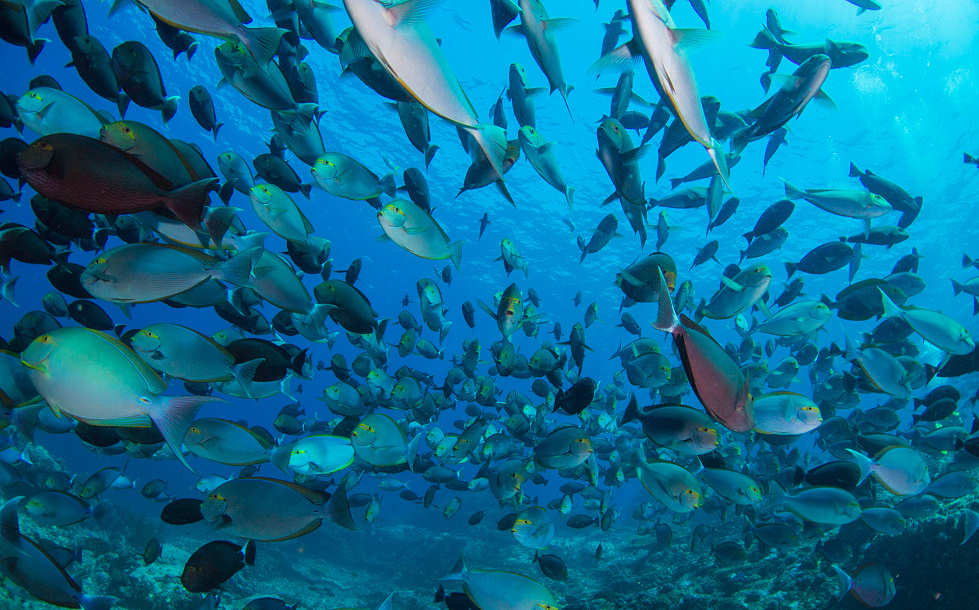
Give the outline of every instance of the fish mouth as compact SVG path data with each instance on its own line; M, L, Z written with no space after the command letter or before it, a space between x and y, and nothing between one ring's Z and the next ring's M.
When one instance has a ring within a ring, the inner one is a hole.
M47 368L45 365L47 358L47 357L35 363L29 362L23 359L20 360L20 363L24 366L30 369L35 370L43 374L47 374Z

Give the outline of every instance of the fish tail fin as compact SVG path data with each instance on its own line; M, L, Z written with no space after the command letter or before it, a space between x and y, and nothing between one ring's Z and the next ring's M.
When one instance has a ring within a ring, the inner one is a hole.
M792 277L792 276L796 270L798 265L796 263L786 262L784 263L787 274L787 279Z
M679 325L679 321L676 313L673 304L666 281L661 269L658 269L659 279L659 308L657 317L652 325L659 330L672 333Z
M973 265L974 260L966 254L962 254L962 268L966 268Z
M853 462L860 468L860 482L862 483L871 472L873 464L873 460L869 457L852 449L847 448L847 452L853 457Z
M110 596L93 596L82 594L80 594L77 601L83 610L108 610L119 601L118 598Z
M222 202L227 206L230 201L230 199L234 192L234 188L231 182L225 182L219 189L219 196Z
M779 42L767 27L764 27L757 33L755 38L749 46L752 48L772 51L778 48Z
M851 160L849 168L849 177L858 177L863 175L862 173Z
M460 552L460 555L453 567L450 573L443 577L443 580L464 580L468 572L468 570L463 556Z
M883 312L881 317L886 318L900 316L904 311L896 304L893 301L884 291L877 288L881 296Z
M566 86L560 89L560 92L565 105L569 113L572 123L574 123L574 114L572 110L568 101L568 94L573 89Z
M243 28L239 35L241 41L259 64L263 65L270 61L277 51L282 37L288 30L275 27L265 27L263 28Z
M128 109L130 103L130 99L128 95L120 91L117 95L116 101L118 110L121 118L125 118L125 115Z
M974 164L979 163L979 159L968 154L969 153L964 153L964 163L970 164Z
M428 168L437 151L439 150L439 146L430 144L427 148L425 152L425 163L426 169Z
M280 470L286 474L292 474L288 467L293 444L292 443L285 445L277 445L270 448L269 453L269 462Z
M461 270L462 247L463 241L458 241L450 244L451 252L450 259L453 264L457 270Z
M244 391L247 396L251 397L250 387L259 366L265 362L265 358L258 358L237 364L232 367L232 371L236 381Z
M224 126L224 123L216 123L212 131L213 137L216 142L217 139L219 130Z
M960 294L962 290L962 284L953 279L951 281L953 288L954 295L956 296Z
M250 248L221 263L214 275L217 279L222 279L232 284L239 286L243 286L248 284L253 266L258 260L262 254L262 248Z
M255 561L256 549L255 540L249 540L243 548L244 556L244 560L246 565L253 566Z
M975 297L973 299L973 315L975 315L979 314L979 298Z
M175 115L177 111L177 104L180 98L179 96L172 96L165 98L161 107L161 111L162 119L164 124L168 123Z
M799 189L787 181L783 179L785 192L786 197L790 199L797 199L802 198L805 194L805 192Z
M299 185L299 191L303 194L306 199L310 198L312 187L312 183L304 183Z
M7 301L16 307L20 307L19 306L15 299L14 288L20 276L15 276L3 281L2 285L0 285L0 299Z
M31 41L27 47L28 58L32 66L48 41L42 38L36 38Z
M852 577L840 567L835 564L831 564L834 571L835 571L841 591L839 597L841 599L852 589L853 583Z
M623 425L629 422L637 420L639 418L639 414L637 400L634 392L630 397L629 402L623 415L619 422L619 426Z
M205 396L181 396L177 397L161 397L150 405L147 414L157 427L174 454L187 469L194 472L184 456L181 447L184 436L200 408L205 404L223 400L217 397Z
M111 17L117 13L123 7L131 4L133 0L113 0L110 5L108 16Z
M481 123L473 127L465 127L465 129L472 137L483 152L496 173L498 180L502 181L504 173L504 158L507 148L506 136L503 130L491 124L483 124ZM489 136L490 132L497 133L500 137L493 141Z
M215 188L218 182L218 178L206 178L183 186L166 193L164 205L180 220L196 231L201 230L201 221L203 214L203 210L207 201L208 193Z
M570 214L573 213L573 199L575 191L573 187L568 186L565 190L566 199L568 204Z
M707 148L709 155L713 162L724 185L728 190L732 190L729 180L729 169L727 163L726 155L718 142L712 140L711 146Z

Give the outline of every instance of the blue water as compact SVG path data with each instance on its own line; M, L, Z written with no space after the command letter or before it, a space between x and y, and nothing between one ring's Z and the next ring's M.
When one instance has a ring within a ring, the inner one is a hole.
M795 41L845 40L865 44L871 57L855 67L832 70L824 86L835 107L812 104L789 127L788 140L761 174L764 141L749 145L731 176L732 192L742 200L737 215L709 235L720 242L719 258L687 271L705 236L705 209L667 210L674 228L664 248L677 262L681 279L692 279L698 301L714 293L724 266L735 261L758 214L783 195L783 178L801 187L860 188L847 174L850 162L889 178L925 201L908 240L892 248L866 245L858 279L887 276L895 260L917 247L927 288L910 302L942 311L976 331L969 297L952 297L950 279L965 281L973 276L959 264L979 235L973 206L979 194L975 167L962 164L962 152L979 153L975 118L978 4L963 0L886 2L883 10L856 15L856 7L842 0L803 3L746 1L711 5L712 38L688 54L702 95L717 96L726 112L752 108L766 98L758 83L767 53L747 47L773 5ZM389 351L389 372L404 364L442 378L465 338L477 337L483 346L481 374L492 364L487 347L500 337L494 321L477 310L475 331L465 326L459 308L464 301L488 301L512 281L538 292L545 323L536 339L517 332L513 340L527 358L546 340L552 323L560 322L566 334L592 301L598 305L599 321L588 329L584 373L607 385L620 364L608 356L632 337L617 325L622 294L614 284L615 273L655 247L655 229L643 251L616 203L599 205L614 190L595 153L597 120L608 112L608 99L592 91L616 83L611 71L597 79L588 67L597 59L604 24L624 2L549 1L550 16L575 19L557 34L573 119L558 94L536 96L537 130L552 142L565 178L576 190L572 216L562 195L542 181L523 158L505 177L516 208L491 187L456 195L469 162L451 124L431 116L432 141L441 147L427 172L435 217L453 240L465 240L462 267L441 290L454 326L442 346L447 357L439 362ZM390 590L412 588L401 601L406 608L419 607L465 545L507 545L494 551L510 558L470 556L476 566L514 569L544 579L511 537L492 528L503 511L486 492L466 495L462 511L450 522L386 492L377 524L353 535L328 524L305 539L268 550L288 556L299 549L348 544L360 554L377 540L441 535L417 561L428 561L422 575L413 577L396 552L368 556L376 562L370 575L352 558L346 596L308 607L375 606ZM158 40L151 17L131 6L109 19L107 3L85 2L90 31L109 50L127 40L141 40L156 56L169 94L182 96L176 117L163 128L158 112L131 105L126 118L148 123L168 135L196 143L215 169L218 153L232 149L248 160L266 151L272 125L267 111L248 102L232 87L217 88L220 76L214 57L215 39L195 34L200 46L192 60L177 58ZM315 187L310 198L294 197L321 236L331 240L334 270L361 258L364 266L357 284L382 318L392 318L386 340L395 343L401 330L394 325L404 294L411 297L410 311L420 320L414 283L421 277L436 278L444 263L418 259L389 242L379 242L375 210L363 202L338 199ZM349 154L379 174L424 166L423 156L410 145L392 108L354 77L341 78L338 58L305 40L318 85L322 135L327 150ZM505 87L509 63L520 62L534 87L547 84L520 36L494 37L487 2L444 2L427 17L457 77L483 118ZM620 518L605 534L559 529L573 577L569 585L547 582L572 607L602 607L596 592L611 575L586 581L574 571L594 569L588 554L600 540L620 579L649 568L633 565L627 542L637 530L632 511L649 497L632 479L613 495ZM95 108L115 113L114 105L93 94L66 63L71 58L49 23L37 33L52 40L31 67L22 48L0 45L3 93L20 95L34 76L48 74ZM782 262L796 261L818 244L862 231L860 221L833 216L801 201L785 226L791 235L780 251L759 259L773 269L772 295L777 296L786 281ZM154 322L175 321L209 334L228 326L211 310L171 309L161 304L137 305L128 319L118 307L102 303L116 322L135 329ZM661 198L669 192L669 183L708 159L702 147L691 143L668 158L666 176L655 182L657 135L641 162L646 197ZM35 440L81 478L103 466L126 464L126 457L95 454L71 435L57 437L39 432ZM14 261L18 306L0 302L0 332L5 333L50 290L41 268ZM153 478L165 478L174 497L200 497L193 487L197 477L173 461L132 460L125 471L139 486ZM250 401L229 397L228 403L205 407L200 413L268 427L287 397ZM241 600L274 584L285 600L291 587L306 588L302 575L256 569L255 575L239 574L230 599ZM198 83L210 89L222 129L216 142L196 124L186 103L187 92ZM617 214L621 236L579 265L576 235L587 236L609 211ZM107 492L105 502L154 522L160 506L129 489ZM171 582L179 575L181 557L214 534L196 528L189 543L175 527L155 525L161 536L183 548L169 557ZM333 418L316 397L336 378L319 371L297 394L307 413ZM806 298L832 297L847 284L846 269L823 276L804 276ZM869 331L876 322L854 323L833 318L815 341L821 346ZM511 238L531 265L528 279L518 269L508 279L498 258L500 239ZM629 310L678 366L667 338L650 326L656 306L641 303ZM22 204L3 203L3 221L33 225L27 186ZM720 343L740 341L731 319L705 323ZM702 27L685 0L678 0L672 14L679 27ZM262 229L246 197L236 193L232 201L248 228ZM648 101L658 98L645 70L637 64L635 91ZM531 397L529 380L496 378L501 399L513 388ZM558 495L559 476L548 472L550 484L530 491L544 504ZM191 457L197 472L230 475L237 470ZM244 2L256 25L271 25L263 3ZM145 535L103 525L139 550ZM464 518L483 507L488 512L481 530L467 527ZM448 432L456 419L467 419L459 403L456 413L442 413L438 424ZM953 380L965 398L976 393L975 377ZM926 361L937 364L943 355L912 337ZM334 349L351 361L358 353L342 335ZM428 485L415 473L399 475L420 495ZM306 183L312 181L307 167L287 152L287 159ZM805 367L789 390L812 392ZM332 352L324 345L311 345L313 360L328 361ZM867 409L885 401L881 394L866 394L860 406ZM357 490L374 494L377 482L367 475ZM272 235L265 244L272 251L285 250L283 240ZM486 212L492 223L478 240L479 218ZM85 265L94 255L78 251L69 259ZM772 368L789 353L782 347L769 358ZM508 108L509 137L516 139L516 122ZM813 570L827 588L833 573ZM334 14L338 29L348 25L342 10ZM261 309L270 321L277 309L267 303ZM587 537L589 549L566 550ZM474 477L475 467L465 465L462 478ZM739 445L745 437L729 435L728 444ZM637 389L641 404L648 403L646 390ZM265 476L282 476L265 465ZM795 68L784 60L781 74ZM310 290L320 279L304 280ZM173 603L190 604L191 595Z

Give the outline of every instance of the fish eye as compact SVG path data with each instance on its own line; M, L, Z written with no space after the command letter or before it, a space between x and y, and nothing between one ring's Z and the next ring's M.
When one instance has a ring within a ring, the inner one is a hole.
M198 434L200 431L198 427L196 426L192 426L189 428L189 432L194 434Z

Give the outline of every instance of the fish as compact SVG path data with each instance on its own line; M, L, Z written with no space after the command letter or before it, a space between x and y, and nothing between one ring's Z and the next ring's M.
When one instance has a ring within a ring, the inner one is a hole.
M470 569L461 556L450 574L442 580L462 581L467 596L480 608L536 608L549 609L558 608L558 601L547 588L528 577L518 573L499 570Z
M573 210L573 199L574 189L566 184L554 155L554 142L546 142L532 125L524 125L519 129L518 138L524 155L542 178L557 190L565 195L568 204L569 210Z
M204 520L221 530L225 534L262 542L296 539L317 529L326 517L338 524L351 529L355 527L347 503L345 490L338 490L329 497L325 494L287 481L258 477L233 479L216 487L201 504L201 513Z
M552 33L574 20L550 18L541 0L518 0L519 6L520 25L507 28L508 32L519 33L525 37L532 56L546 76L552 93L556 90L559 91L569 112L573 116L567 98L570 88L564 80L558 49Z
M180 449L184 435L198 409L205 404L220 400L210 396L188 396L170 397L162 395L165 385L158 375L124 344L104 333L83 328L67 327L51 331L36 338L21 355L21 362L30 369L29 376L50 407L84 422L98 426L157 427L177 458L190 469ZM98 359L80 358L81 354L98 355Z
M685 35L689 41L694 40L694 34L678 30L669 11L661 0L629 0L628 7L633 26L634 39L610 52L602 61L606 63L622 62L635 57L642 57L650 78L669 100L675 114L691 137L706 149L724 183L728 184L728 171L724 152L719 149L720 145L712 136L700 102L700 98L691 68L677 46Z
M90 294L107 301L121 303L140 303L166 299L186 291L210 279L225 280L238 285L248 284L251 273L260 260L261 248L248 250L234 257L224 260L209 256L199 251L179 246L151 243L123 245L108 251L91 262L81 274L80 282Z
M386 237L402 248L417 256L431 260L441 260L450 259L456 268L460 268L462 253L462 242L451 242L449 237L431 214L411 201L400 199L396 199L387 203L377 213L377 219Z
M471 135L485 155L499 180L503 178L503 157L505 150L494 144L485 136L487 126L480 124L475 110L448 65L447 60L421 15L420 7L425 3L409 2L388 7L369 0L344 0L344 5L351 20L371 52L386 70L421 104L437 115L462 127Z
M217 179L205 178L177 188L169 188L166 180L132 157L107 144L86 136L62 133L45 136L35 141L17 157L18 167L29 184L40 193L74 207L91 212L114 214L147 210L165 207L190 227L198 230L208 193L215 187Z
M680 354L689 382L708 413L732 431L743 432L752 428L753 424L750 413L751 396L747 379L737 364L710 335L707 331L684 316L678 317L667 289L665 279L660 270L659 312L654 327L671 335Z
M50 87L41 86L30 89L17 99L15 106L18 120L29 129L41 136L64 133L74 134L97 139L102 126L108 121L88 104L66 92Z
M239 571L246 565L254 565L256 550L254 541L249 541L243 545L239 545L226 541L212 541L204 545L191 554L184 566L181 576L181 583L186 590L193 593L201 593L209 591L221 585Z
M286 30L279 28L251 28L243 27L252 19L236 0L207 0L201 3L185 0L135 0L136 4L149 11L154 18L168 25L181 30L209 35L228 41L235 41L243 45L258 62L269 62L277 50L281 39ZM116 0L110 9L110 16L127 4L126 0Z
M71 576L36 542L20 532L17 508L23 498L19 496L8 499L0 508L0 559L4 564L3 572L6 577L41 601L63 607L95 610L108 609L118 600L114 597L86 595Z

